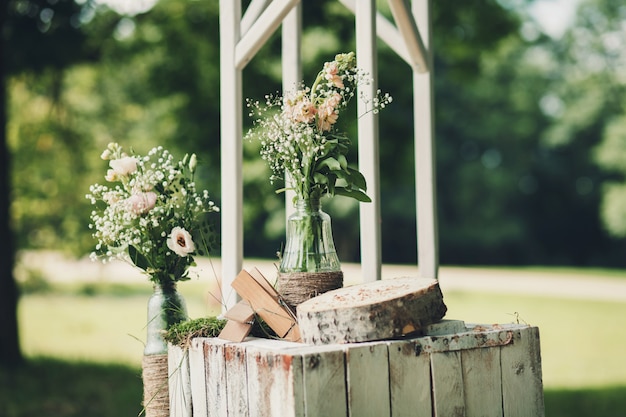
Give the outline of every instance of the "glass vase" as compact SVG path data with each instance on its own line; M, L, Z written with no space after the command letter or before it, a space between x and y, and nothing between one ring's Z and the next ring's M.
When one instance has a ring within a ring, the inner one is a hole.
M163 337L168 328L172 325L180 322L188 318L185 300L177 290L175 282L165 283L154 283L153 288L153 293L149 299L147 309L147 337L144 351L144 355L156 355L167 354L168 350L167 343Z
M321 209L320 199L298 199L295 206L296 211L287 219L286 242L279 267L278 282L279 291L287 304L293 309L299 304L312 297L330 290L342 287L343 283L343 276L333 240L330 216Z

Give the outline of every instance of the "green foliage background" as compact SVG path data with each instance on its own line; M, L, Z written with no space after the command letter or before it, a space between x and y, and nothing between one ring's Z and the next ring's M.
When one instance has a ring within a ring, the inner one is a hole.
M584 0L576 25L559 40L544 36L526 13L528 1L483 0L469 2L433 1L433 25L440 260L446 264L519 264L624 266L626 211L626 132L624 52L626 9L611 0ZM88 253L94 243L87 228L90 207L84 196L90 183L100 181L107 167L98 157L108 142L115 141L143 152L156 145L164 145L179 155L196 151L201 163L199 186L208 189L218 202L221 194L219 176L219 13L217 1L160 0L148 13L125 17L91 1L10 0L9 19L6 29L9 102L8 141L12 157L12 217L18 248L63 248L79 256ZM411 72L381 41L379 53L379 86L395 97L390 111L380 113L383 257L384 262L416 262ZM244 143L244 189L245 255L272 258L284 239L284 202L269 183L269 173L253 144ZM323 61L355 48L353 16L337 1L304 1L303 78L309 83ZM280 88L280 36L276 34L244 71L244 96L257 99ZM332 216L336 244L342 261L358 261L358 205L337 197L324 205ZM357 142L355 125L343 126ZM380 11L389 14L382 1Z

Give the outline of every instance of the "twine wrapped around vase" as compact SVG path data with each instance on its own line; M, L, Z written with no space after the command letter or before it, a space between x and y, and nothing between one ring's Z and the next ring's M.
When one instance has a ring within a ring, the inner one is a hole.
M279 272L278 276L277 285L278 290L285 302L295 314L297 305L311 298L329 291L343 287L343 275L342 271L333 271L331 272L288 272L290 273Z
M144 355L142 362L142 375L144 391L143 394L143 405L145 413L145 417L169 417L170 413L169 406L168 373L168 354L159 354L157 355Z

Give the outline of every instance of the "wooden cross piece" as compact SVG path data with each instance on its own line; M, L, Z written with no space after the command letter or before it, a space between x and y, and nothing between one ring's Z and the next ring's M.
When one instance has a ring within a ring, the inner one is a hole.
M300 331L295 317L274 288L265 278L258 269L255 268L251 271L242 270L231 284L242 300L225 313L228 322L220 334L220 338L236 342L242 342L250 332L255 314L266 322L271 329L281 338L296 342L300 341Z

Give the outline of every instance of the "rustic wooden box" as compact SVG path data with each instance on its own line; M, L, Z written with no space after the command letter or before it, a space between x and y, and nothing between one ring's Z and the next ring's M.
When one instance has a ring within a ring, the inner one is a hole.
M170 345L170 404L172 417L239 416L365 417L476 416L533 417L544 416L544 409L539 334L538 328L525 325L466 325L461 321L445 321L429 328L426 336L409 339L338 345L314 346L270 339L248 339L241 343L232 343L216 338L197 338L187 351Z

